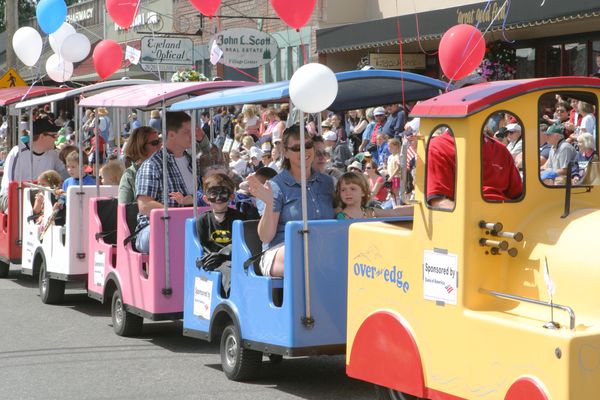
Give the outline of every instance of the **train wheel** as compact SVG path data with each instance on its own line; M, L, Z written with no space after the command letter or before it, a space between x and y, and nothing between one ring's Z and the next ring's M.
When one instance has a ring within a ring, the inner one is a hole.
M235 381L241 381L251 379L257 376L262 363L262 353L257 351L243 348L241 338L234 324L229 324L223 331L220 344L221 363L224 372L228 379Z
M9 264L5 263L0 261L0 278L5 278L8 276L9 270Z
M47 274L45 262L42 259L39 269L38 283L39 287L39 292L41 299L44 304L56 304L60 303L63 299L65 290L65 282L54 279L49 278Z
M111 305L111 311L113 327L116 334L120 336L135 336L140 334L143 326L143 318L139 316L126 311L125 307L122 300L122 296L118 288L113 294Z
M383 386L375 385L376 398L379 400L422 400L419 398L411 395L396 391L392 389Z

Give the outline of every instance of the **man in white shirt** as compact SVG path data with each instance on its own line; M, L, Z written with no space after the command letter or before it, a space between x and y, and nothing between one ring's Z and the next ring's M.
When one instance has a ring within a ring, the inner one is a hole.
M65 179L68 175L65 167L58 157L58 153L54 149L55 147L54 142L57 137L58 127L46 118L40 118L33 122L33 139L30 144L20 143L12 148L7 157L4 166L4 172L1 183L0 192L0 211L6 212L8 205L8 187L10 181L35 180L43 172L47 170L55 170Z

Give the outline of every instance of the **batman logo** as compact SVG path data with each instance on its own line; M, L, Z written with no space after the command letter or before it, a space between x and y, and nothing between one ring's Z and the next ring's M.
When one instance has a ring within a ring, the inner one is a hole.
M231 232L228 230L216 230L211 234L211 238L213 242L225 245L227 245L231 243Z

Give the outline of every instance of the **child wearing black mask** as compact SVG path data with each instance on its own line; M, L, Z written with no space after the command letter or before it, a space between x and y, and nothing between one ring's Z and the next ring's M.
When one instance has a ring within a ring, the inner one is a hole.
M197 266L208 271L218 271L222 273L222 294L228 298L230 288L232 228L233 220L245 220L244 215L235 209L228 207L234 196L234 183L227 175L220 173L206 177L203 186L204 193L203 200L212 208L198 217L196 224L199 239L203 249L203 256L197 260Z

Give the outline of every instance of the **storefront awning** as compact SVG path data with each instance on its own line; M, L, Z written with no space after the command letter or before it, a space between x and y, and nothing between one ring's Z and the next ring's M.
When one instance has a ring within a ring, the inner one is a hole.
M414 14L328 28L320 29L316 32L318 53L331 53L397 45L399 41L397 26L399 21L402 41L408 43L419 40L419 35L421 41L439 39L447 29L457 24L464 23L474 25L479 21L479 29L484 31L493 19L494 21L489 31L501 31L506 11L504 1L493 1L486 10L487 2L420 13L418 14L419 34L417 34L417 20ZM542 6L542 0L521 0L511 2L506 23L507 30L529 27L571 20L582 19L600 16L600 3L596 0L545 1Z

